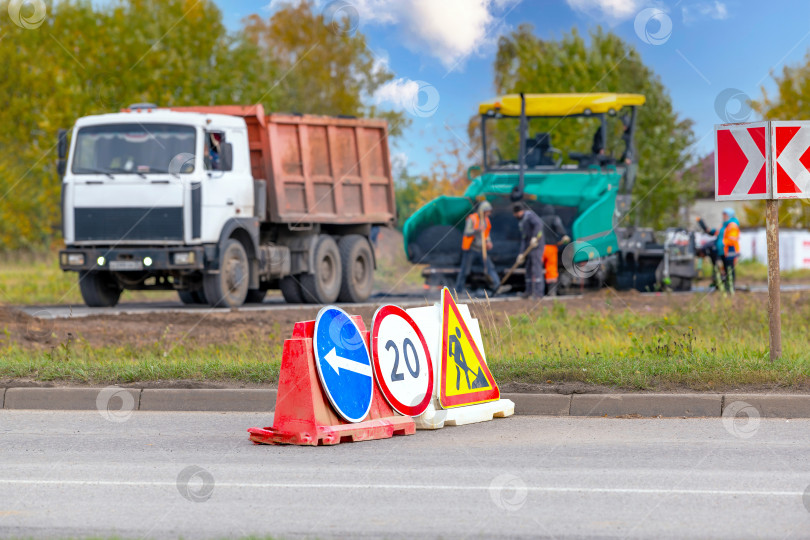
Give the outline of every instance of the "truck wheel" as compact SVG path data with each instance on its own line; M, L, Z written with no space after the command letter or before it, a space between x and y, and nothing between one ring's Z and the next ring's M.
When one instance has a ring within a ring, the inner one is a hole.
M249 284L249 266L246 252L240 241L233 239L229 239L225 243L220 255L219 273L206 275L203 281L205 296L211 306L232 307L237 307L243 304L247 295Z
M341 258L342 276L340 292L338 298L342 302L361 302L366 300L371 294L373 286L374 269L373 256L370 246L365 237L358 235L348 235L340 239L338 245Z
M262 304L267 293L267 290L255 289L249 289L245 301L247 303L256 304Z
M79 273L79 285L81 294L86 305L90 307L112 307L118 304L122 290L120 286L111 274L94 271L85 271Z
M201 289L191 291L185 290L177 290L179 298L183 304L187 305L206 304L207 302L204 293Z
M187 305L198 304L192 291L178 290L177 292L180 300L183 304Z
M315 248L313 273L302 275L300 280L304 301L308 303L317 303L324 304L333 303L337 298L340 291L342 274L340 253L336 241L329 235L320 235Z
M295 276L286 276L280 280L279 287L285 300L287 303L296 304L304 303L301 287L299 281L299 277Z

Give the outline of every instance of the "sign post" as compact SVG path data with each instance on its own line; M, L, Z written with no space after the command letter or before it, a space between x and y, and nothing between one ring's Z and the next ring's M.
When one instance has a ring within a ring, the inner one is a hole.
M715 125L715 200L766 200L766 232L768 267L769 352L771 361L780 358L782 354L778 208L780 199L810 198L810 121L766 121L749 123Z
M779 359L782 353L781 332L781 302L779 256L779 233L778 212L779 200L769 199L766 203L766 236L768 267L768 294L769 334L770 340L769 349L771 361Z

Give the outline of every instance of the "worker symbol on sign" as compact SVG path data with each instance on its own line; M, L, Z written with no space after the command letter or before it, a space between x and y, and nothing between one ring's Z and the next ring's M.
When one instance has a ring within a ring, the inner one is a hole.
M498 387L486 364L482 350L476 342L468 324L448 289L444 288L442 294L442 338L440 352L440 390L439 395L441 407L447 408L499 400L500 396Z
M461 390L460 384L462 371L464 372L467 388L470 389L484 388L489 386L486 378L479 365L477 374L474 380L470 383L470 372L473 371L469 368L465 359L460 339L461 337L461 332L460 328L456 327L455 334L450 336L449 341L449 353L456 365L456 390Z

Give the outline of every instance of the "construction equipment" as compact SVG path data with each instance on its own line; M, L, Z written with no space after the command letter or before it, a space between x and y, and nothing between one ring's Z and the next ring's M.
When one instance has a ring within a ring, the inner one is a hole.
M78 273L81 292L87 306L115 306L123 289L176 290L182 302L231 307L262 301L268 289L280 289L288 303L362 302L371 294L375 261L370 239L372 227L392 225L395 218L394 188L389 158L387 123L380 120L273 113L266 115L262 106L207 106L164 109L143 103L117 113L83 117L75 123L68 157L66 132L59 132L59 170L62 175L63 230L66 248L60 252L60 268Z
M539 214L543 204L552 205L573 242L561 253L558 290L607 285L622 289L654 290L661 286L655 275L663 263L665 248L652 229L618 225L631 206L631 195L637 170L634 141L638 108L645 103L645 96L636 94L588 93L584 94L509 94L480 104L480 139L483 150L480 176L473 179L462 197L442 196L424 205L407 220L403 228L406 253L411 262L426 264L423 274L427 286L433 288L455 283L461 256L461 233L465 217L478 201L487 200L494 206L491 218L493 249L486 252L500 274L509 277L504 283L519 291L524 287L522 269L510 268L519 251L520 234L510 208L514 201L522 201ZM470 288L486 286L486 277L480 265L474 265L467 282ZM551 136L558 133L568 134L568 152L553 147ZM693 268L679 277L690 282L694 275ZM589 146L591 151L574 151Z

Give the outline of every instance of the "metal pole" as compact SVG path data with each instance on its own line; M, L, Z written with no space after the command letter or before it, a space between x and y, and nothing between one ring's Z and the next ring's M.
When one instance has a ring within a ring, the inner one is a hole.
M518 201L523 200L525 183L524 174L526 166L525 162L526 142L526 138L528 129L525 106L525 96L521 91L520 95L521 103L519 126L519 157L518 161L519 167L519 175L518 186L512 189L511 197L512 201Z
M781 310L779 256L779 233L778 212L779 200L769 199L766 202L766 230L768 273L768 312L769 316L770 356L771 361L781 358L782 352L781 329Z
M481 140L483 157L482 155L483 167L483 171L488 171L487 152L486 129L485 125L486 121L486 116L482 114L480 122Z

